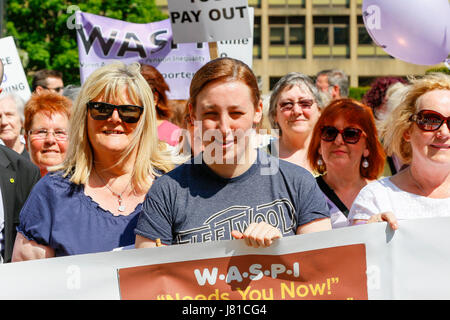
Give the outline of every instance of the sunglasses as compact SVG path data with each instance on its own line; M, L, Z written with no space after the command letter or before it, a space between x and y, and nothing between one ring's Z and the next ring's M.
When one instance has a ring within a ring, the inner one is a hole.
M43 86L41 87L47 90L53 91L57 93L59 93L63 92L64 88L65 87L48 88L50 87Z
M411 116L409 120L416 123L419 128L424 131L437 131L445 121L449 130L450 130L450 117L445 117L441 114L435 111L429 110L422 110L416 114Z
M127 123L134 123L138 122L142 113L144 108L142 106L128 105L116 105L103 102L88 102L87 107L90 112L91 116L94 120L106 120L111 117L114 110L117 110L121 119Z
M340 133L345 143L352 144L356 144L360 139L363 132L360 129L356 128L348 127L342 130L340 130L334 127L330 126L325 126L321 128L321 139L325 141L330 142L334 141L339 133Z

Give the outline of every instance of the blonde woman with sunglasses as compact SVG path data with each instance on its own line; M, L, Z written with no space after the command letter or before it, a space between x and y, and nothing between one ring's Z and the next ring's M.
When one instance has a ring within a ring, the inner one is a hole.
M147 83L140 73L140 64L125 65L119 61L98 69L86 80L73 106L69 127L69 145L65 161L42 178L33 190L21 212L20 223L13 253L13 261L18 261L113 250L118 247L133 245L135 240L134 231L144 198L153 182L158 176L170 170L173 166L171 157L159 149L156 131L156 118L152 92Z
M399 156L401 160L409 166L395 175L370 184L361 190L350 211L349 218L353 223L387 221L393 229L397 229L399 220L434 217L450 216L450 76L439 73L435 73L413 80L401 103L394 111L381 130L381 136L389 155L395 154Z

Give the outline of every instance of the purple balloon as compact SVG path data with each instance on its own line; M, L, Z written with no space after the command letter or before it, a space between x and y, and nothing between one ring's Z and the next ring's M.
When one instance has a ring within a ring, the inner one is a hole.
M394 57L407 62L420 65L434 65L445 61L450 52L450 5L448 0L364 0L362 8L364 23L367 30L374 42L381 47L389 54Z

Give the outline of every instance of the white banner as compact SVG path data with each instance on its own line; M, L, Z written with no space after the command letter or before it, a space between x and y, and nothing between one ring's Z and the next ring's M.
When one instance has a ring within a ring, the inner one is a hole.
M168 0L168 6L173 35L174 42L179 43L214 42L222 40L231 40L251 37L251 32L247 0Z
M254 17L254 8L249 6L248 11L249 9L250 22L252 33L252 37L248 38L237 39L231 40L222 40L217 42L218 54L219 57L228 57L240 60L247 64L252 69L253 55L253 39Z
M172 40L172 30L168 19L156 22L144 24L131 23L88 13L76 11L76 25L79 54L81 84L97 68L114 61L119 60L127 64L137 62L155 67L162 74L170 88L167 94L169 99L187 99L189 95L189 88L191 80L196 71L210 60L208 44L196 43L173 45Z
M189 298L228 298L224 293L215 290L211 277L215 276L214 281L226 281L230 286L241 276L248 280L245 288L241 283L237 289L243 299L270 298L269 291L261 291L251 290L262 277L286 279L288 274L295 278L301 275L309 253L349 247L365 247L366 287L368 299L449 299L450 240L447 235L450 228L450 218L428 218L399 222L399 230L393 232L386 223L362 225L303 235L282 238L269 248L257 249L248 247L240 240L211 242L202 244L176 245L164 247L72 256L0 265L0 299L119 299L124 292L118 275L127 268L144 267L183 262L201 265L206 261L227 257L234 261L247 259L251 263L250 274L240 273L232 263L228 265L229 274L223 278L221 273L208 272L201 268L193 272L192 278L196 287L209 286L211 294L194 296ZM327 279L313 279L315 286L308 286L295 283L281 285L282 294L288 298L323 298L332 297L333 290L338 290L345 283L335 272L336 268L331 261L327 267L330 275ZM279 255L287 255L301 252L305 257L290 269L285 269L279 264L272 264L271 271L254 265L254 261L272 256L275 260ZM166 299L188 298L181 293L168 296L158 295L157 299ZM356 263L352 257L340 256L350 269ZM147 274L149 284L162 274L160 270L154 274ZM328 256L319 255L324 262ZM172 278L176 278L178 274L171 274ZM178 281L187 281L179 277ZM166 271L170 275L170 267ZM272 291L273 297L277 292ZM324 285L320 286L322 280Z
M23 67L15 44L13 37L10 36L5 38L0 39L0 59L2 60L4 67L4 75L2 83L1 81L1 86L3 90L3 93L15 93L19 95L25 102L31 97L31 93Z

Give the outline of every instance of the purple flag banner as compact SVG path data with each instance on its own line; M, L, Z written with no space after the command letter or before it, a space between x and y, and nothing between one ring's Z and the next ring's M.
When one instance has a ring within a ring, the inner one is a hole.
M97 68L117 60L127 63L137 62L154 66L164 77L170 88L168 99L187 99L189 95L189 86L194 73L210 60L208 43L192 43L174 44L171 26L169 19L151 23L143 24L131 23L82 12L77 10L76 14L77 28L77 38L79 54L81 84Z

